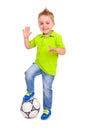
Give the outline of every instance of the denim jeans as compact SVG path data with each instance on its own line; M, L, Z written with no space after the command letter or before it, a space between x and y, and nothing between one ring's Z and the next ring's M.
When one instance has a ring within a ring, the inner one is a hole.
M35 77L41 74L42 76L43 90L43 109L51 109L52 107L52 84L55 76L47 74L41 70L37 64L32 64L30 68L29 66L29 68L25 73L25 78L27 87L27 91L34 92L34 81Z

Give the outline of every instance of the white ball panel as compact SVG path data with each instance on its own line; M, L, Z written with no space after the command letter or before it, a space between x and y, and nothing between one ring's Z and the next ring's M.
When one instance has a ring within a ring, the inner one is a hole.
M36 109L39 109L40 108L40 104L38 100L36 99L34 99L33 104Z
M39 111L36 110L32 111L29 115L30 118L33 118L37 116L38 112Z
M23 111L26 112L30 112L32 109L32 104L29 102L25 102L22 106Z

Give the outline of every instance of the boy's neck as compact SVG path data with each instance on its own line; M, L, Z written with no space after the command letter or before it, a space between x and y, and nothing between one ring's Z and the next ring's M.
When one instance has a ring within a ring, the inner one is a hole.
M53 30L51 30L49 34L47 34L43 33L44 36L49 36L51 34Z

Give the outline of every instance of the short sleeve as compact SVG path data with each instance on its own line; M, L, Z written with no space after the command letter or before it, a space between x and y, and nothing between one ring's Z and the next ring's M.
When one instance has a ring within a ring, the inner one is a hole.
M35 35L37 36L33 38L30 42L30 44L32 48L36 47L39 40L41 36L39 33L38 35Z
M65 48L65 46L62 39L62 36L58 34L56 40L56 44L58 48Z
M35 40L36 38L37 37L33 38L30 42L30 45L33 49L36 45Z

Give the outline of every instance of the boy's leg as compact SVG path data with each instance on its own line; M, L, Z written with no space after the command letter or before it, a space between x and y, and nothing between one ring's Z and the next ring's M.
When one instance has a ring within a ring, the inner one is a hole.
M30 68L25 72L25 79L27 87L27 92L23 98L24 101L26 101L30 99L34 94L34 80L37 75L41 74L41 71L37 64L32 64Z
M54 78L54 76L46 74L47 73L42 72L42 76L43 86L43 107L44 111L41 117L41 119L46 119L50 116L48 115L51 115L52 101L52 85Z

